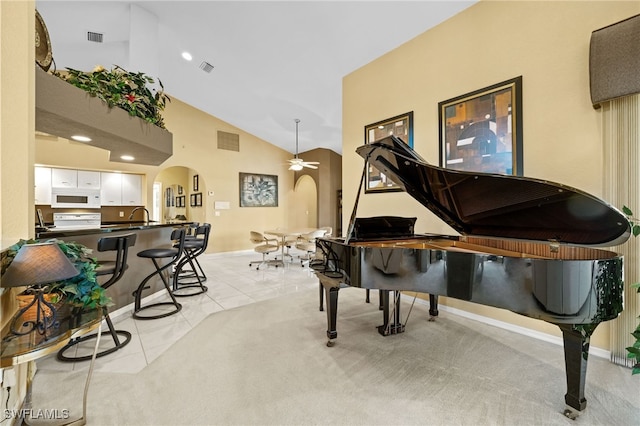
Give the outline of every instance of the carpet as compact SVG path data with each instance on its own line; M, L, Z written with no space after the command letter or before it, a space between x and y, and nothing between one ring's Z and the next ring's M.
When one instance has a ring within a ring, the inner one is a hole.
M384 337L377 333L376 326L383 322L376 303L364 304L364 290L340 289L338 319L338 337L334 347L326 347L326 313L318 311L317 291L309 290L290 297L269 300L212 314L141 372L134 375L94 373L89 396L88 425L513 425L638 424L640 417L640 381L631 377L630 370L597 358L590 358L587 382L587 408L575 422L563 416L566 385L562 347L446 313L429 323L427 306L415 304L405 333ZM76 409L85 377L84 373L46 372L36 374L34 382L34 401L46 401L46 408L69 407ZM410 297L403 300L403 317L409 310Z

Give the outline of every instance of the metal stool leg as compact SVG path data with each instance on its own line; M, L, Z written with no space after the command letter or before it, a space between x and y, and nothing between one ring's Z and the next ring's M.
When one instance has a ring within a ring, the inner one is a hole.
M156 319L166 317L177 313L182 309L182 305L178 302L173 294L165 272L165 271L174 264L171 262L162 267L159 266L157 261L155 258L151 258L157 270L153 272L144 279L134 293L135 293L134 312L132 316L137 319L144 320ZM144 290L147 282L156 275L159 275L172 301L170 302L159 302L150 304L145 306L141 306L142 291ZM144 316L138 313L142 311L157 306L174 306L173 310L161 314Z
M131 340L132 336L130 332L123 330L116 330L105 307L103 310L105 322L107 323L108 331L101 332L102 336L111 335L114 342L114 346L105 350L96 353L94 357L98 358L107 355L116 351L127 345ZM92 355L80 356L69 356L64 353L75 347L82 342L98 338L98 334L90 334L92 335L83 336L72 340L57 353L57 360L64 362L71 362L91 360ZM123 336L122 341L118 336Z

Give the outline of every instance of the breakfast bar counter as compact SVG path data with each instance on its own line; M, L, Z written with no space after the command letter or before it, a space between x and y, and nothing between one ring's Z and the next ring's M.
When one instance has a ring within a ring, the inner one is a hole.
M112 237L130 233L136 233L136 244L129 249L127 262L128 268L120 281L108 289L107 293L113 300L114 305L110 307L110 312L134 302L133 292L144 278L155 269L152 262L147 259L137 257L137 253L146 249L160 247L170 248L172 244L170 237L173 229L182 226L190 226L191 222L172 223L146 222L123 222L121 223L103 224L100 228L88 229L61 229L51 228L44 232L37 233L37 239L44 241L55 238L67 242L75 242L84 245L93 250L92 256L98 259L110 260L114 259L114 252L97 252L97 246L98 240L103 237ZM144 295L149 295L164 289L161 279L148 282L151 288L145 291Z
M36 233L36 239L42 239L57 238L62 239L78 236L100 234L105 234L122 231L134 232L140 230L164 228L171 228L184 225L190 225L192 222L168 223L137 221L124 221L122 222L105 222L98 228L61 228L51 227Z

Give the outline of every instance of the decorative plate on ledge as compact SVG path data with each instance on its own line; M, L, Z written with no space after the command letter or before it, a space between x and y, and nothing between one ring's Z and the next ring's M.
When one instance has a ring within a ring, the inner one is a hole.
M35 42L35 54L36 62L44 71L48 71L52 62L52 50L49 35L45 24L39 12L36 9Z

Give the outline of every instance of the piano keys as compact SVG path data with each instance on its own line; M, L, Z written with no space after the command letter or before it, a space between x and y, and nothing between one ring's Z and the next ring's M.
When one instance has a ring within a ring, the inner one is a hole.
M459 232L461 236L414 234L415 218L388 217L356 218L357 198L346 238L321 238L317 240L318 259L312 263L327 298L327 334L330 347L337 337L336 317L339 288L346 286L380 290L385 312L384 323L377 329L384 335L404 332L404 326L400 322L400 304L396 298L393 318L389 319L389 292L411 291L429 294L431 315L437 316L437 296L441 295L503 309L558 325L563 334L567 383L566 404L580 412L587 406L584 395L589 339L597 324L617 317L623 306L623 258L616 253L599 247L617 245L630 237L630 224L621 212L599 199L576 189L559 184L528 178L448 170L429 165L397 137L391 136L356 150L367 161L386 174L409 194Z

